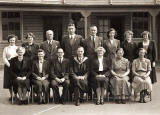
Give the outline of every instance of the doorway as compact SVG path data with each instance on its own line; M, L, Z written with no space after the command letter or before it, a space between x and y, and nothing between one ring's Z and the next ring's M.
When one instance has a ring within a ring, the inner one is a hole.
M110 19L110 28L114 28L117 32L117 37L115 38L121 41L123 41L124 37L123 34L124 36L124 25L125 17L121 16L111 16Z
M62 16L44 16L43 19L43 25L44 23L43 28L43 32L44 40L43 38L44 42L47 38L46 37L46 31L49 30L53 30L54 32L54 40L61 41L62 37Z

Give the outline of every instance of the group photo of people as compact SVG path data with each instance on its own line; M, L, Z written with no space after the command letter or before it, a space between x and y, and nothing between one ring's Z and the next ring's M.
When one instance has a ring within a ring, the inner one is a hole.
M55 103L56 104L65 104L69 101L77 106L89 99L93 104L100 105L107 104L106 98L112 98L114 103L119 104L126 104L133 93L135 98L139 96L139 103L147 103L149 97L151 102L152 85L157 82L156 71L155 69L156 53L155 43L152 39L151 32L144 30L141 34L142 41L138 42L133 41L134 33L130 30L125 31L123 41L118 40L117 36L117 32L114 28L110 28L107 33L107 39L98 36L98 28L94 25L89 27L89 36L85 39L80 35L76 34L76 26L71 22L68 26L68 34L63 36L62 41L56 41L54 38L54 30L46 30L46 36L47 40L39 44L35 43L34 41L36 37L32 32L27 33L26 38L27 42L20 45L16 45L17 40L17 36L12 34L8 35L8 46L5 47L3 51L4 75L3 88L8 89L10 94L9 101L20 105L31 103L31 100L39 104ZM60 90L62 86L62 92Z

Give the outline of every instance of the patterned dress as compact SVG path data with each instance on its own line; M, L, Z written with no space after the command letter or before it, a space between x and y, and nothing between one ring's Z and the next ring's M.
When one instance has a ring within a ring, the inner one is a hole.
M142 91L143 90L147 89L148 92L151 92L152 90L152 85L151 80L149 76L147 78L143 79L142 80L141 76L134 76L134 77L133 81L132 86L136 94L137 93L138 93ZM147 73L149 71L151 71L151 65L150 60L149 60L145 58L144 60L141 60L138 58L134 60L132 66L132 71L134 71L141 75L143 75Z
M113 88L113 92L112 92L115 96L124 95L130 95L130 83L128 82L129 78L128 76L124 76L123 78L119 78L118 76L118 79L114 77L112 78L111 78L110 82ZM112 64L112 69L116 74L120 74L122 75L127 72L130 67L129 68L129 63L128 59L124 58L118 60L117 58Z

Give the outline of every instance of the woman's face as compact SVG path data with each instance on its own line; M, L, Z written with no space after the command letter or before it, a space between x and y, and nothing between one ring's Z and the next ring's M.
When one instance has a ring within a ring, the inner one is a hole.
M132 34L128 33L127 32L125 36L127 37L125 39L128 41L132 40Z
M116 37L115 36L115 31L110 31L109 33L109 37L112 38Z
M97 53L98 56L103 56L104 55L104 51L102 50L98 50Z
M23 56L25 52L24 51L23 49L19 49L17 53L19 57L20 56Z
M144 40L148 40L149 38L149 34L144 34L143 37Z
M123 51L122 50L118 50L117 52L117 56L118 58L122 58L123 56Z
M144 58L145 54L145 50L144 49L139 51L139 56L140 58Z
M29 35L27 38L28 42L29 43L33 43L33 37Z
M14 45L16 40L16 38L14 37L9 40L10 45Z

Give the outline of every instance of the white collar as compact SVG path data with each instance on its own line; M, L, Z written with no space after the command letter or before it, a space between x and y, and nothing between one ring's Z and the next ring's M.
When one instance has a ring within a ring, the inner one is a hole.
M74 57L74 59L77 63L81 64L89 58L87 57L83 57L83 59L81 63L78 59L78 57Z

